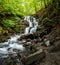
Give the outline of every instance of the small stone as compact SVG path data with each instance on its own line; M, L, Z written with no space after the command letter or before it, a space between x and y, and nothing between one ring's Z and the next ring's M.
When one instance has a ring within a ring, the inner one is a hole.
M44 39L44 43L46 46L50 46L50 40L46 39Z
M27 44L33 44L31 42L27 42Z

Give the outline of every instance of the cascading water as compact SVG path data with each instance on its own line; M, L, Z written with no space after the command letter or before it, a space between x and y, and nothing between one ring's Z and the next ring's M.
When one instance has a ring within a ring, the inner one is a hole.
M30 27L26 27L25 30L24 34L28 34L29 32Z
M0 44L1 47L2 45L2 48L7 48L11 48L23 51L24 49L25 51L25 47L21 44L18 43L17 39L20 38L20 35L13 35L15 36L11 36L9 40L8 38L8 41ZM6 47L6 46L7 46L8 47Z
M0 43L0 59L2 58L2 59L7 58L8 58L10 53L12 53L13 55L19 51L26 54L26 50L25 47L22 45L21 44L18 44L17 40L20 37L20 35L15 35L10 37L10 39L9 38L7 42L4 42L4 43ZM15 59L20 65L24 65L21 60L18 58L18 60L16 59ZM2 65L2 62L4 62L4 60L1 62L1 65ZM15 49L15 52L14 49ZM17 51L16 50L17 50ZM19 61L18 61L19 60ZM19 62L20 62L20 63Z
M23 53L27 54L25 47L21 44L18 43L17 39L20 38L21 34L17 35L19 34L16 34L12 36L11 35L10 40L9 38L7 42L4 42L0 43L0 57L4 58L8 57L8 54L11 53L17 53L13 50L16 49ZM36 19L31 17L32 16L27 16L27 18L26 16L24 20L27 20L29 23L29 28L28 26L25 30L25 34L30 34L31 33L36 32L37 26L38 26L38 22L36 22ZM29 33L29 29L31 28L30 33ZM33 25L34 22L34 27ZM22 35L24 35L23 33ZM21 61L20 60L20 62L21 62ZM22 65L23 65L23 64L22 63Z
M38 25L38 23L36 19L34 17L33 20L33 25L34 25L32 29L31 27L30 34L31 34L35 33L37 29Z
M1 49L2 47L2 51L1 51L0 52L1 53L2 52L3 54L4 49L5 47L6 51L7 52L9 51L6 49L10 48L11 48L12 53L14 48L15 49L19 50L23 52L25 51L25 47L23 45L19 44L18 44L17 40L21 35L22 34L17 35L19 34L16 34L12 36L11 35L10 40L9 38L7 42L0 43L0 51L1 50ZM33 26L31 21L30 20L30 16L28 16L24 18L29 22L29 27L26 28L25 33L29 34L28 33L27 31L29 30L29 28ZM23 35L24 35L24 34L23 33Z
M29 34L29 30L32 26L33 28L33 25L31 19L33 17L27 16L23 19L26 20L27 20L29 24L29 26L25 28L25 33L23 34Z
M29 34L30 33L31 34L35 32L36 32L38 26L38 22L37 19L30 16L28 16L23 19L26 20L27 20L29 24L30 25L26 28L25 29L25 34Z

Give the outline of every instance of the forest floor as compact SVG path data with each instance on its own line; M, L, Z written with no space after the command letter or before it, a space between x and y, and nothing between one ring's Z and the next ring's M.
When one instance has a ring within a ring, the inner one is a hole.
M46 54L44 59L39 61L39 60L32 64L33 65L60 65L60 39L56 40L55 39L52 45L47 47L48 46L41 45L41 43L39 43L35 44L36 48L39 49L43 49L45 53ZM51 38L52 40L52 37L55 37L55 35L59 37L60 37L60 32L56 32L59 31L60 31L60 26L57 25L57 26L52 29L51 33L50 33L46 35L47 39Z
M60 12L58 8L58 10L54 7L56 7L56 4L52 4L46 8L41 10L37 12L37 15L40 21L39 20L39 25L42 23L40 22L44 20L44 18L50 19L52 22L52 26L53 26L51 30L50 30L47 26L48 30L44 31L44 33L41 31L45 29L47 28L42 28L42 30L41 29L37 31L42 33L40 36L46 37L48 40L49 38L52 43L52 45L51 46L47 46L40 44L43 42L37 42L35 43L34 41L34 45L32 42L33 46L31 47L35 47L37 50L42 49L44 50L45 54L46 54L44 59L42 60L38 60L30 65L60 65L60 14L59 15ZM46 33L47 31L50 32L45 35L43 34ZM28 36L27 35L25 39L28 40L26 38L30 37ZM42 26L46 25L46 24L49 20L48 21ZM56 14L55 11L55 10L57 10ZM24 37L23 35L22 40ZM59 38L59 39L55 39L58 38ZM48 24L49 26L49 23ZM37 33L36 34L37 36ZM34 33L34 35L35 35L35 34ZM38 36L39 38L39 35ZM41 39L42 39L42 38L41 37ZM19 40L20 40L20 39L19 38ZM30 39L30 41L31 41L31 40Z
M30 40L30 42L33 41L32 45L32 49L35 50L35 48L38 52L39 49L43 49L45 53L45 58L41 59L43 60L38 60L30 65L60 65L60 25L58 24L54 27L53 27L49 34L46 34L45 36L48 40L49 38L51 43L53 43L49 46L47 46L43 44L42 45L43 41L40 42L40 38L39 40L36 38L37 41L35 42L34 40ZM30 49L29 45L27 45L28 48L26 49ZM29 36L28 39L24 38L27 40L29 40ZM39 32L40 32L40 31L39 30ZM36 32L36 34L37 34L37 33ZM22 39L23 41L23 38ZM42 39L42 38L41 37L41 39ZM58 38L58 39L57 40L57 38ZM20 40L20 39L19 38L19 40ZM24 43L23 42L23 44L24 44ZM25 43L25 45L26 45L26 44ZM32 50L31 49L31 51L32 51Z
M57 40L56 39L52 42L54 43L52 45L48 47L44 46L41 46L38 42L37 47L40 49L44 49L44 50L46 54L45 58L41 61L39 61L34 64L31 65L60 65L60 38ZM44 16L42 15L44 12L48 12L44 15L46 17L51 19L54 23L53 25L55 25L52 29L52 31L48 34L44 36L48 39L49 39L53 40L53 38L60 37L60 25L58 22L60 21L60 17L59 10L58 10L57 14L53 14L54 8L56 5L53 4L51 5L46 9L44 9L38 12L37 14L38 14L41 20L41 15ZM57 10L57 9L56 8L56 10ZM39 13L40 13L40 14L39 15ZM54 15L51 15L52 14Z
M39 49L43 49L45 53L46 54L44 59L42 60L38 60L30 65L60 65L60 39L56 40L54 40L52 45L47 47L48 46L41 45L41 42L35 43L35 41L33 47L34 47L39 50ZM57 31L60 31L60 26L57 25L57 26L52 29L51 33L50 33L46 35L47 39L51 38L51 41L53 37L59 37L60 37L60 32ZM57 36L55 36L55 35L56 35ZM33 44L33 43L32 42L32 44Z

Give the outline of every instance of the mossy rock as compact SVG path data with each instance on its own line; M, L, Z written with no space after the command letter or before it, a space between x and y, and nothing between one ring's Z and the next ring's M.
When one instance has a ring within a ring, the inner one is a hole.
M26 26L24 25L22 26L20 26L20 32L23 33L24 33Z
M45 27L51 27L53 23L52 22L49 18L44 18L42 22Z
M15 32L18 33L20 32L20 25L16 25L14 29Z

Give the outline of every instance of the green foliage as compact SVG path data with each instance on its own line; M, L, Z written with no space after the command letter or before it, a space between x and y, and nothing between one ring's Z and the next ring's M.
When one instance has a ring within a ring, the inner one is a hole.
M51 0L0 0L0 13L4 15L7 14L20 15L24 15L25 16L31 14L35 14L36 12L37 11L41 9L42 8L43 8L50 3Z
M14 27L15 23L13 20L5 19L7 20L3 20L3 24L7 27Z
M56 2L56 7L54 9L53 13L56 14L58 13L59 9L59 2Z
M3 29L0 25L0 36L2 34L3 30Z
M16 23L20 22L20 18L17 16L13 16L8 19L15 21Z
M12 16L8 18L4 17L3 20L3 24L7 27L13 27L17 24L15 23L18 23L20 22L20 18L16 16Z
M50 19L46 18L44 18L42 22L44 23L42 24L46 27L48 27L52 26L52 21Z
M4 27L3 27L5 31L6 29L8 32L15 33L19 31L20 29L20 18L17 16L9 16L7 17L3 17L3 19L2 23Z

